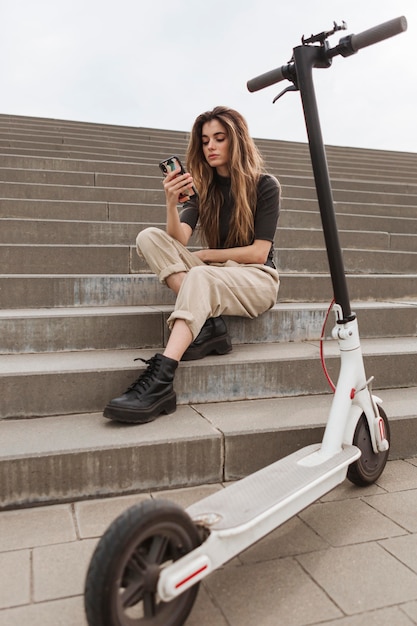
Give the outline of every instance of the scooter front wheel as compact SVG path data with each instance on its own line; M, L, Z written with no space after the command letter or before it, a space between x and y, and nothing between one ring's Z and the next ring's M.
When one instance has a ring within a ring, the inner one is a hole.
M157 593L157 585L161 568L188 553L201 543L197 529L185 511L173 503L163 500L149 500L133 506L115 520L109 527L97 545L88 569L85 587L85 608L89 626L181 626L189 615L198 591L198 583L170 602L162 602Z
M347 474L347 478L353 483L359 486L365 486L373 483L379 478L383 471L388 460L389 450L375 453L373 449L370 434L368 420L363 412L358 421L353 438L353 445L357 446L362 452L361 457L349 466ZM385 437L390 444L390 429L387 417L384 411L379 406L379 412L384 424Z

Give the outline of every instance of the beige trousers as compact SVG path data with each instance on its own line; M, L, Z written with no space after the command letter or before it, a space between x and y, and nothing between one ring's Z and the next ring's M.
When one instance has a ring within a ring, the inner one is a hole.
M276 302L279 286L279 276L277 270L261 264L239 264L233 261L219 264L206 264L175 239L159 228L149 227L139 233L136 241L138 254L144 257L150 268L158 277L161 283L165 283L167 277L178 272L187 272L176 299L175 308L168 320L168 324L171 329L176 319L182 319L186 321L191 331L194 340L208 318L223 315L233 315L254 318L271 308Z

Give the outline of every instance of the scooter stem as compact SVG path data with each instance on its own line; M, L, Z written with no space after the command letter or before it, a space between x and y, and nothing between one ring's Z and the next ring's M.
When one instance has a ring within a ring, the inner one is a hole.
M342 254L336 222L330 178L322 135L312 75L312 67L329 67L332 61L325 56L326 46L319 46L303 45L294 48L294 60L298 87L300 92L303 108L313 171L321 217L335 301L341 308L343 315L339 323L343 324L356 318L351 310Z

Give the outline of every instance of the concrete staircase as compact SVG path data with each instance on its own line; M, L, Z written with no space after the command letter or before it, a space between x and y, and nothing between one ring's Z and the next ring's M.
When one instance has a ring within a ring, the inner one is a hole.
M319 337L332 293L307 145L269 140L257 141L270 170L283 185L283 207L276 238L281 285L277 306L256 320L227 318L234 347L232 354L181 364L175 382L179 405L176 413L142 426L118 425L101 418L102 407L135 379L140 368L134 357L148 358L166 342L166 320L174 300L136 255L134 244L137 232L150 224L165 227L164 195L157 163L173 153L183 158L187 141L186 133L1 115L0 120L0 364L0 507L9 508L45 502L237 479L305 445L319 441L332 397L319 360ZM368 376L374 375L376 392L382 397L392 430L391 458L417 455L417 154L328 147L328 157L351 299L358 318ZM338 369L337 345L325 342L326 366L335 381Z

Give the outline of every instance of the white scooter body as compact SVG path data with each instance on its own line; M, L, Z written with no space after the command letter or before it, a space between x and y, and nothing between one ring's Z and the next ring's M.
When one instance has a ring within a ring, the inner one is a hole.
M163 601L169 601L202 579L210 573L263 537L342 482L346 477L348 466L361 456L361 451L351 443L359 417L366 414L374 452L388 450L388 442L385 438L382 420L378 412L378 398L372 396L365 375L356 319L343 325L337 324L331 334L338 339L341 356L341 369L322 443L307 446L210 496L190 506L186 511L196 525L206 528L209 536L199 547L163 569L160 574L157 591Z

